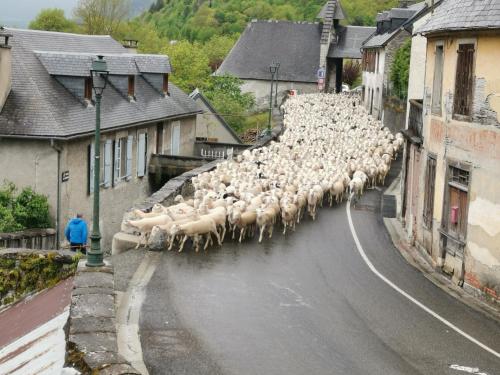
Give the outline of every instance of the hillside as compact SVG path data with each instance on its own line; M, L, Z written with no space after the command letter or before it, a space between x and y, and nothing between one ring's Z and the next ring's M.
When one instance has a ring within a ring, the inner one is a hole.
M302 21L313 21L326 0L156 0L147 11L140 17L146 21L152 21L161 35L170 39L187 39L191 41L206 41L214 35L230 35L240 33L251 19L272 19ZM376 12L387 9L398 4L398 0L343 0L342 5L348 16L346 23L358 25L374 25Z

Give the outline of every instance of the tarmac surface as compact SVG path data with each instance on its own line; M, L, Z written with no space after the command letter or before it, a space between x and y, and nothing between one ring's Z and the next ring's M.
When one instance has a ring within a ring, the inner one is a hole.
M182 253L165 252L158 256L155 272L146 287L146 296L141 310L139 327L144 362L150 374L384 374L500 374L500 359L458 333L393 289L372 272L358 251L350 229L345 204L320 209L317 220L306 219L297 226L296 232L283 236L277 228L273 237L259 244L254 239L241 244L228 240L220 247L212 247L206 252L195 253L191 248ZM381 191L375 189L367 192L351 211L353 224L361 245L369 260L378 271L404 291L437 314L497 353L500 352L500 324L462 303L431 283L423 274L408 264L394 247L382 221L380 210ZM121 270L121 279L132 275L143 254L138 251L130 251L115 261L115 269L121 269L120 264L129 264ZM117 280L117 286L125 289L126 282Z

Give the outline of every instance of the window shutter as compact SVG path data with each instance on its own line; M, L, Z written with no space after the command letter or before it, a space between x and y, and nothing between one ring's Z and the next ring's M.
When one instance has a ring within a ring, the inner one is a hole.
M119 139L115 141L114 160L114 181L115 183L119 182L120 178L121 168L120 158L121 152L121 143Z
M132 152L133 136L131 135L129 135L127 139L127 151L126 170L126 175L129 180L131 176L132 164Z
M143 177L145 174L145 135L144 133L140 133L138 137L137 161L137 173L138 177Z
M89 192L92 193L94 192L94 168L95 156L94 149L94 145L93 141L90 145L89 150Z
M105 143L104 148L104 186L106 187L110 187L111 185L112 163L112 141L108 139Z
M475 48L474 44L460 44L458 52L456 78L455 85L454 108L454 114L466 116L470 116L471 112L472 103L474 72L473 73L474 61L474 56Z

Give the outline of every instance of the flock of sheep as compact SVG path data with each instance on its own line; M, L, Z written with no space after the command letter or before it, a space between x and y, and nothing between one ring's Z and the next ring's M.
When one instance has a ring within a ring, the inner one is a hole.
M271 237L276 224L281 221L284 235L289 227L292 231L306 213L315 221L318 209L326 202L331 205L342 202L348 194L360 196L365 188L383 184L393 159L404 142L401 134L394 135L378 121L372 118L359 103L357 98L347 95L325 94L308 94L290 98L283 106L285 130L279 141L260 148L245 151L232 160L221 161L215 170L191 178L195 190L193 198L185 201L182 196L176 197L175 204L167 207L158 204L148 213L138 210L133 211L136 220L127 220L124 224L141 233L141 240L138 245L159 241L170 250L177 244L179 253L183 249L187 239L191 240L196 251L202 246L206 249L215 237L219 245L223 243L227 230L241 242L244 238L252 236L258 228L260 242L266 234Z

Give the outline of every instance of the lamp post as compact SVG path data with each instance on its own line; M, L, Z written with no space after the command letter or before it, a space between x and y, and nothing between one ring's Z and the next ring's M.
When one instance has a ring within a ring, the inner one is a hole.
M274 106L277 107L278 105L277 98L278 100L278 76L280 65L280 63L278 62L275 63L276 67L276 72L275 77L276 75L275 82L275 102Z
M87 261L86 265L89 267L98 267L104 265L103 258L103 253L100 244L101 236L99 226L99 202L100 172L100 112L102 95L107 83L107 77L109 73L107 69L107 64L102 55L98 55L96 59L92 63L91 71L92 85L95 94L96 102L96 124L95 135L94 158L94 174L93 219L93 224L91 236L91 245L87 255Z
M267 132L269 136L271 133L271 122L272 116L273 96L273 88L274 78L277 71L277 66L274 62L270 65L269 69L271 74L271 88L270 95L269 110L269 114Z

